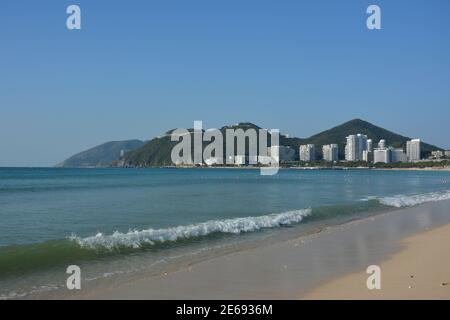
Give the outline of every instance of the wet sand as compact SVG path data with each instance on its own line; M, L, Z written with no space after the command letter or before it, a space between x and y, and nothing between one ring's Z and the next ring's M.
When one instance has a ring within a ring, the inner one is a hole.
M338 226L328 228L319 233L291 240L229 254L198 263L178 271L151 277L144 277L125 284L91 292L79 292L71 298L92 299L290 299L313 298L385 298L395 297L390 295L382 296L381 290L375 297L366 292L365 296L354 290L368 291L365 287L367 276L364 272L369 265L379 264L386 273L382 282L383 293L391 287L401 287L411 283L414 288L399 292L399 298L429 297L450 298L450 286L440 286L442 282L450 281L450 269L448 265L450 242L450 230L448 226L428 232L432 229L450 223L450 200L445 200L397 210ZM430 274L435 274L436 278L424 280L428 269ZM391 270L390 258L400 267ZM404 280L414 274L414 281ZM402 266L411 266L403 271ZM430 295L436 290L436 295ZM346 278L350 274L351 280Z

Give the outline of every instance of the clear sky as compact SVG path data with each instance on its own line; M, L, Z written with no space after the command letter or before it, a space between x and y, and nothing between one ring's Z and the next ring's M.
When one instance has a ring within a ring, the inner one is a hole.
M421 138L427 142L450 149L450 0L377 0L315 1L259 0L94 0L44 0L40 1L2 0L0 6L0 166L50 166L82 150L110 140L147 139L176 127L193 127L193 120L203 120L206 129L242 121L250 121L267 128L277 128L294 136L305 137L357 117L405 135ZM66 27L66 7L71 4L80 5L82 12L82 31L69 31ZM382 30L372 32L366 28L366 10L369 4L378 4L382 11Z

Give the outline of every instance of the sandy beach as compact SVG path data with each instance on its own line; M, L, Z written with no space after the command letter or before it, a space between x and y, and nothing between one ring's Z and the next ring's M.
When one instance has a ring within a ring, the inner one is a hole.
M404 248L399 252L378 264L381 270L381 290L367 290L366 281L369 276L366 272L359 272L341 277L315 289L300 298L307 299L357 299L361 300L376 299L450 299L450 223L432 230L423 232L403 240L401 244Z
M91 299L354 299L413 299L417 298L432 299L450 299L450 249L450 201L446 200L393 211L368 218L325 229L318 233L274 244L241 251L207 260L177 271L165 273L158 276L145 277L126 283L88 292L82 292L62 298ZM370 291L366 288L366 268L372 264L380 265L382 272L382 290Z

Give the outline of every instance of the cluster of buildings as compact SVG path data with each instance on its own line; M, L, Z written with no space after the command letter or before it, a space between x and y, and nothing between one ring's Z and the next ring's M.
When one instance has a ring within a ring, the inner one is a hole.
M430 159L434 159L438 160L444 158L450 158L450 151L442 151L438 150L436 151L432 151L431 154Z
M367 135L361 134L356 134L346 137L345 154L345 161L351 162L366 161L364 162L383 163L416 162L421 160L421 139L413 139L407 142L406 147L406 151L402 148L395 148L387 145L386 141L382 139L374 146L372 139L368 139ZM274 161L281 163L292 162L298 160L305 162L312 162L318 159L316 156L316 148L314 144L307 144L299 146L299 156L297 159L295 150L288 146L273 146L268 148L267 156L234 156L234 163L238 165L244 165L250 163L270 164ZM323 161L334 162L339 161L339 149L338 144L330 144L322 146ZM431 158L435 159L450 158L450 151L433 151ZM206 165L212 165L217 163L214 158L205 160Z
M406 154L402 148L394 148L386 145L386 141L383 139L379 140L377 147L374 148L372 139L368 139L367 135L360 134L346 136L345 156L345 160L350 162L361 161L378 163L411 162L419 161L421 158L421 143L420 139L414 139L407 142ZM323 160L331 162L339 161L339 151L337 143L322 146ZM312 143L305 145L301 145L299 151L299 161L310 162L316 160L315 147Z
M377 148L373 148L373 141L367 138L367 136L362 134L355 135L351 135L347 137L347 141L345 149L345 161L362 161L378 163L412 162L421 160L421 143L420 139L415 139L407 141L406 154L402 148L387 147L385 139L381 139L378 143Z
M299 160L304 162L308 162L315 161L316 159L316 152L315 145L313 144L308 144L306 145L301 145L299 151ZM331 162L338 161L339 159L338 152L339 152L337 144L328 144L330 145L326 145L322 146L323 160Z
M371 152L372 146L372 140L367 138L367 136L362 134L358 134L354 135L346 136L345 156L346 161L369 161L369 152Z
M420 160L420 140L418 148L419 154L414 156L408 157L402 148L398 148L388 147L385 146L385 141L381 140L377 148L373 150L373 163L391 163L400 162L415 161Z

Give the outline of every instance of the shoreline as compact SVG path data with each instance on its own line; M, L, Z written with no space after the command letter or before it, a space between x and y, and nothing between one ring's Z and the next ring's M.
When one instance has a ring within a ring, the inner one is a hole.
M387 168L365 167L347 167L343 166L329 167L324 167L318 166L314 167L305 167L295 166L287 167L279 166L278 169L281 170L335 170L339 171L344 170L363 170L386 171L435 171L439 172L446 171L450 171L450 167L422 167L400 168ZM253 170L259 170L262 168L268 168L270 167L258 166L198 166L200 167L192 166L177 166L163 166L161 167L109 167L112 168L121 168L128 169L126 168L137 169L150 169L154 168L171 169L230 169Z
M448 212L450 200L443 200L395 210L385 213L349 222L342 225L325 228L321 232L273 244L232 253L203 261L177 271L146 277L117 286L63 297L70 299L235 299L297 299L305 297L316 289L347 275L365 271L368 265L376 264L400 253L404 246L401 241L406 238L437 227L450 223Z
M332 167L322 166L282 166L276 167L281 170L339 170L364 170L387 171L432 171L443 172L450 171L450 166L420 167L404 167L406 168L398 167L368 167L336 166ZM7 169L16 168L47 169L230 169L253 170L259 170L262 168L271 168L266 166L248 165L244 166L159 166L137 167L116 166L94 167L18 167L2 167Z

